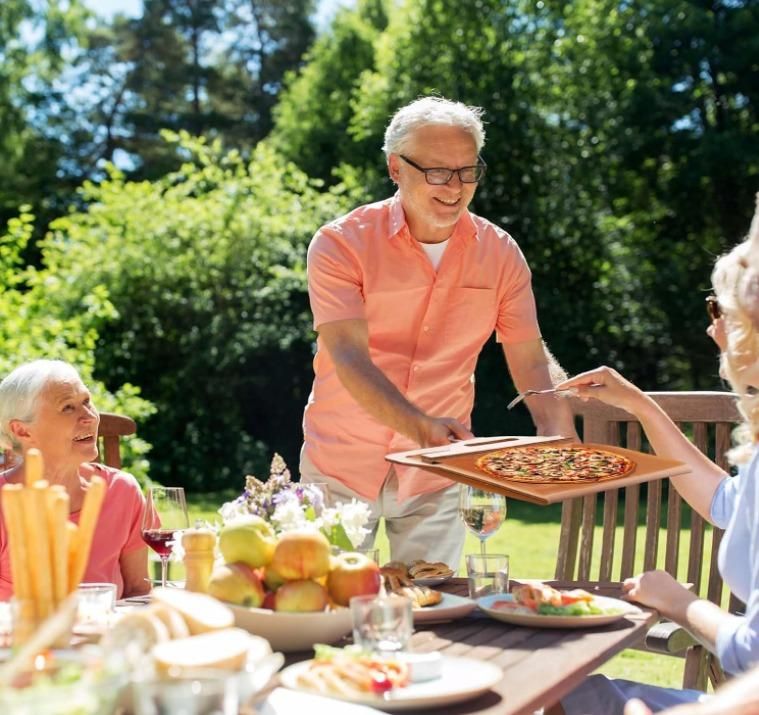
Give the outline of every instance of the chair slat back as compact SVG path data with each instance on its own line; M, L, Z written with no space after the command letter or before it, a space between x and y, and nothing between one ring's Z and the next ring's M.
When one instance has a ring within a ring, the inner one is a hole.
M564 502L556 575L559 579L604 580L621 580L635 574L641 487L636 485L624 489L624 508L618 525L619 489L612 489L605 492ZM687 534L689 540L685 576L699 591L703 568L707 566L709 576L705 596L718 603L723 589L716 558L721 532L714 528L710 553L705 560L705 521L687 506L671 484L665 489L662 479L646 484L645 535L643 543L643 570L663 568L673 575L678 575L681 533ZM740 417L733 393L723 392L650 392L649 394L692 439L698 448L727 470L726 452L730 445L730 433ZM592 400L586 402L570 397L574 412L582 420L583 441L623 446L631 449L649 451L640 425L634 417L623 410ZM600 552L594 562L594 541L599 497L603 502ZM660 524L663 513L667 516L662 560L659 555ZM621 525L621 546L615 542ZM593 573L593 565L597 561L597 574Z
M107 465L116 468L121 468L120 437L136 434L136 425L133 419L126 416L114 413L101 412L98 433L98 448L101 461Z

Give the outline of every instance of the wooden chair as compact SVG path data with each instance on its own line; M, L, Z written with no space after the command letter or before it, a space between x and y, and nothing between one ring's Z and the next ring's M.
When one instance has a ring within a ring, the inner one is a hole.
M121 468L120 437L136 434L136 425L133 419L126 416L113 413L103 412L100 415L100 421L98 433L98 449L101 461L107 465L116 468Z
M594 533L597 505L596 494L563 502L560 540L556 571L556 579L612 581L634 576L637 529L640 501L640 485L624 488L622 548L614 549L618 514L619 490L614 489L603 492L603 523L600 551L593 560ZM685 577L699 593L703 570L708 568L708 581L704 596L715 603L721 603L723 586L717 567L717 554L722 531L713 528L712 545L705 558L705 522L685 504L670 482L666 488L660 479L647 484L643 570L662 568L676 577L678 573L681 530L688 532L690 540ZM727 471L725 453L731 445L731 431L741 419L732 392L650 392L652 397L705 454ZM669 622L661 622L650 631L645 643L646 649L685 657L683 687L706 689L707 677L715 684L725 679L716 658L701 646L683 629ZM581 431L584 441L622 446L638 450L646 449L641 426L635 418L625 411L594 400L584 402L576 398L570 398L575 415L581 419ZM666 540L662 563L658 556L660 521L663 508L666 519ZM683 526L683 517L690 513L690 524ZM598 563L597 573L591 574L591 563ZM737 599L730 603L731 611L738 607ZM666 492L666 504L661 503Z

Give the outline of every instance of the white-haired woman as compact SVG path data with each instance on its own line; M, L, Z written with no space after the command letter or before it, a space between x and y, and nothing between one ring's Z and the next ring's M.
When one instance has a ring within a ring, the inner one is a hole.
M60 484L66 489L70 500L70 520L76 523L89 480L96 473L106 481L107 489L94 535L89 561L84 576L85 581L116 583L118 597L142 594L150 590L147 578L147 548L141 537L141 524L145 501L134 476L96 463L99 414L77 371L70 364L57 360L37 360L18 367L0 382L0 449L11 449L20 459L0 477L0 488L7 484L22 483L24 479L24 456L31 447L39 449L44 460L44 478L52 484ZM8 600L13 594L6 527L0 513L0 600Z
M595 398L627 410L638 418L657 454L687 462L692 472L670 479L677 490L698 513L726 532L720 547L719 570L728 586L746 605L746 614L736 617L687 590L666 572L652 571L624 581L627 597L657 610L663 616L685 627L719 658L726 672L735 673L746 671L759 663L759 390L759 218L758 208L748 239L717 261L713 273L712 322L707 331L721 349L721 373L733 386L745 422L736 432L737 446L727 455L739 468L738 476L731 478L701 453L650 398L612 369L604 366L563 382L560 387L574 387L582 398ZM637 696L654 712L682 702L692 702L704 696L701 692L659 688L593 675L561 702L561 707L547 712L622 714L626 700ZM602 389L588 389L591 382L603 385Z

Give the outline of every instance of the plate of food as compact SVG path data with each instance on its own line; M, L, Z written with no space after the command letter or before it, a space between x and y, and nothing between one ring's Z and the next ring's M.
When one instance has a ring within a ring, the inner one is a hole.
M415 560L407 565L408 575L416 585L431 586L437 585L446 581L453 577L455 571L446 564L442 562L430 562L423 560Z
M594 595L581 589L561 591L542 583L532 583L515 587L510 594L495 594L486 596L477 600L477 606L494 619L517 625L552 628L580 628L610 624L620 620L628 615L641 613L641 609L634 604L615 598Z
M413 663L405 662L401 656L377 658L358 649L324 649L319 645L314 659L292 665L281 672L280 676L283 686L295 690L335 698L357 704L371 706L390 712L440 707L472 699L488 691L501 680L503 674L500 668L491 663L470 658L441 656L433 669L428 662L417 673Z
M35 658L32 667L17 674L10 686L0 687L0 713L33 713L37 715L91 715L115 711L119 700L128 682L128 674L114 662L107 661L99 649L93 646L86 646L77 650L50 650ZM0 652L0 664L12 657L12 651L3 648Z
M380 568L386 592L408 597L412 602L415 623L451 620L465 616L477 606L474 600L438 591L411 578L408 567L403 562L391 562Z

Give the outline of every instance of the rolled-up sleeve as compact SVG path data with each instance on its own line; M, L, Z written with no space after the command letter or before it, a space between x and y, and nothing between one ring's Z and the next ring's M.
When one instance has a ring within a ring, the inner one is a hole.
M322 229L316 234L309 247L307 258L308 292L314 320L313 324L314 330L324 323L349 319L365 319L365 304L362 283L363 279L360 265L341 234L333 228L327 227Z

